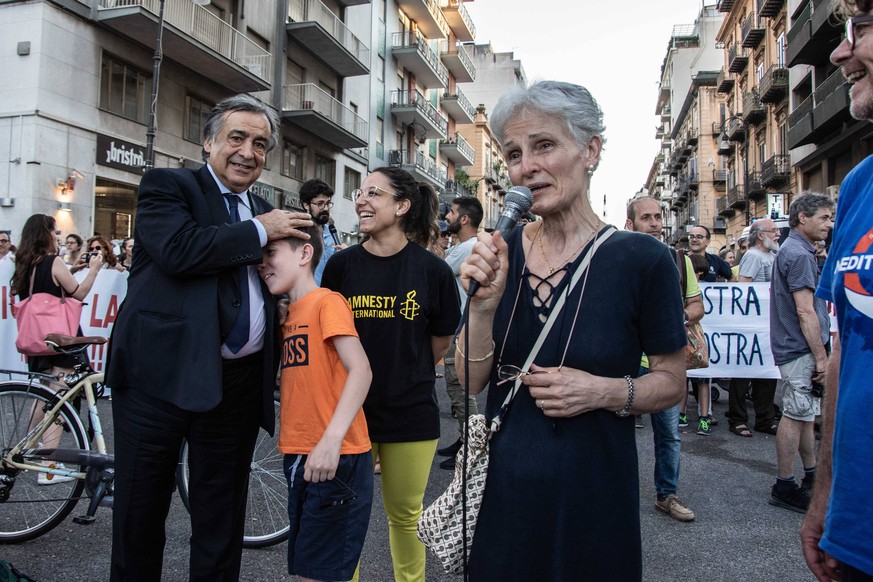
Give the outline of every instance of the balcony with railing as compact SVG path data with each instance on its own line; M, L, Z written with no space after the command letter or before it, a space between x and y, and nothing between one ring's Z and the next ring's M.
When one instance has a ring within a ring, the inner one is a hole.
M725 170L712 170L712 179L713 185L715 189L720 191L724 191L726 182L726 174L727 174Z
M415 22L419 30L429 39L440 39L448 37L449 27L445 17L440 8L438 0L397 0L397 4L403 12Z
M767 189L763 185L760 172L749 172L746 178L745 191L748 199L755 199L762 198L766 195Z
M687 126L686 135L686 139L689 146L693 147L697 145L699 141L699 137L700 133L699 129L695 123L693 123Z
M841 37L838 25L831 18L832 11L829 0L810 0L792 24L787 35L788 45L786 51L786 60L788 68L799 64L816 65L827 64L830 54L840 41Z
M787 184L790 178L791 165L790 162L790 155L778 154L772 156L762 164L761 177L762 186L769 188L778 188Z
M456 87L453 93L447 92L442 95L440 102L446 113L459 124L468 124L474 122L476 113L475 109L460 89Z
M728 49L728 71L732 73L740 73L744 71L749 61L749 55L748 51L737 43L733 43Z
M418 181L428 183L438 191L442 190L447 179L446 172L429 157L422 153L416 150L390 150L388 157L389 165L399 167L411 173Z
M757 90L753 89L743 94L743 111L742 116L744 123L751 125L756 125L762 122L766 117L766 109L759 97Z
M715 198L717 215L725 217L729 217L733 216L736 212L728 203L728 196L726 195Z
M769 104L778 104L786 97L788 90L789 72L787 68L778 64L772 64L765 72L759 83L759 95L762 103Z
M442 140L446 137L448 122L421 92L413 91L397 90L391 92L391 112L397 120L406 125L416 124L424 128L420 137L424 139L437 138Z
M726 70L723 66L719 72L716 81L717 92L726 94L731 92L735 83L731 73Z
M814 95L811 94L789 114L788 121L788 146L790 150L814 142L814 117L813 113Z
M729 13L734 5L734 0L717 0L716 5L719 12Z
M754 49L759 45L765 34L765 27L758 15L751 11L742 23L741 30L742 46L750 49Z
M822 83L815 89L814 96L814 115L813 115L815 131L818 139L825 137L840 126L845 121L850 119L850 99L849 95L850 87L841 70L837 69Z
M457 82L471 82L475 81L476 71L474 64L465 47L459 43L454 43L446 40L440 41L440 54L443 64L455 78Z
M255 92L269 89L272 83L273 65L272 55L229 24L191 0L164 0L164 15L163 54L167 57L198 73L207 71L210 80L235 92ZM153 47L157 36L158 16L161 0L99 0L97 18L103 24L123 35L147 47Z
M470 16L463 4L463 1L457 0L441 0L441 7L444 15L449 27L459 41L469 42L475 40L476 33L476 29Z
M757 0L758 16L762 18L772 18L778 15L784 5L785 7L786 0Z
M368 146L368 125L365 120L315 84L296 84L283 86L281 115L285 121L318 137L340 149L358 148Z
M726 196L728 206L733 209L744 209L747 203L744 189L742 185L734 185L728 189Z
M418 32L402 32L392 34L392 53L400 65L412 72L420 83L429 88L444 87L448 86L448 71L430 47L425 39Z
M319 0L288 0L286 31L289 38L294 40L326 65L339 76L348 77L367 74L369 70L369 49L361 40L356 37L334 13Z
M451 160L457 165L466 166L473 165L475 158L475 152L472 146L456 131L445 140L441 140L439 146L441 153L447 158Z
M746 138L746 129L742 121L741 117L733 116L727 122L725 131L729 141L734 142L743 142Z

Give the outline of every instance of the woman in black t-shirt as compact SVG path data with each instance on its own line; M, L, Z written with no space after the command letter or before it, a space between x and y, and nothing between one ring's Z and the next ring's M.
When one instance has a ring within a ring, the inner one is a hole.
M436 219L438 198L430 187L416 182L409 173L398 168L378 168L365 179L361 188L353 193L361 231L369 237L363 243L333 255L325 267L322 285L343 294L350 304L359 336L373 370L373 379L364 407L374 455L381 463L383 500L389 524L392 556L396 579L425 580L425 548L417 538L416 528L439 434L439 413L435 393L435 364L444 354L461 317L454 276L446 263L425 249L439 236Z

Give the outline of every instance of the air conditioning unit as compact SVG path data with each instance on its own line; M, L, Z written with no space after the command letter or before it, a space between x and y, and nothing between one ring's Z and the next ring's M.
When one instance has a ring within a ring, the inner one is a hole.
M834 200L838 198L840 190L840 185L833 185L826 188L825 193L828 197Z
M727 225L727 221L723 218L715 218L713 226L714 231L726 231Z

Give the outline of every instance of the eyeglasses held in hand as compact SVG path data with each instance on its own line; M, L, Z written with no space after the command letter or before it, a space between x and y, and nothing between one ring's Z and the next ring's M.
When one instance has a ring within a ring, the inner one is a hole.
M329 509L350 503L358 498L355 491L353 490L345 483L337 477L334 477L334 480L346 489L351 494L346 497L321 503L320 508L323 509Z
M331 201L322 201L318 202L310 202L310 205L320 210L327 209L331 209L335 204Z
M383 194L394 196L393 193L376 186L370 186L367 190L357 189L352 192L352 200L357 201L361 196L365 201L371 200L376 197Z
M857 25L866 23L873 22L873 15L868 15L864 16L861 16L849 18L845 23L845 37L848 42L851 49L854 50L857 38L855 33Z
M499 380L496 384L499 386L509 382L514 382L523 377L526 376L538 373L549 373L545 371L525 371L514 365L505 364L498 367L497 372Z

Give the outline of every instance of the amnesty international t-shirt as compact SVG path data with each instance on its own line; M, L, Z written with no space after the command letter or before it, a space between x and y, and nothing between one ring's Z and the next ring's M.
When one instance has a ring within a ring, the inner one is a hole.
M410 241L400 252L386 257L371 254L360 244L333 255L325 268L321 285L341 293L347 299L355 319L355 325L371 365L373 380L364 405L371 440L376 443L407 442L435 439L439 437L439 412L435 391L435 365L431 337L451 336L460 321L459 301L452 271L444 261Z
M348 375L331 339L340 336L357 336L350 310L343 297L326 289L317 289L291 304L285 321L282 326L281 369L280 431L278 449L284 454L309 454L320 440L335 411ZM352 423L342 443L340 454L354 454L365 453L371 449L365 417L361 409Z

